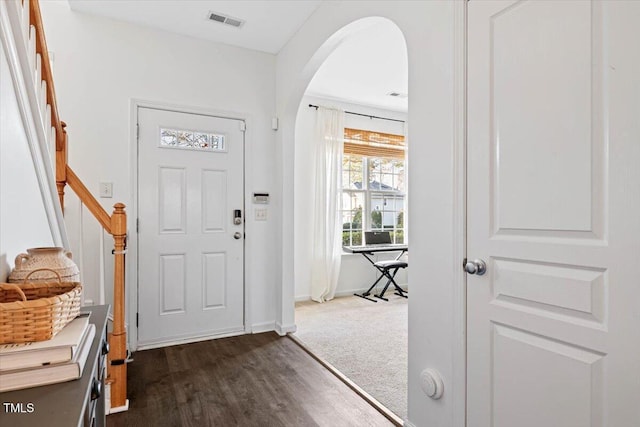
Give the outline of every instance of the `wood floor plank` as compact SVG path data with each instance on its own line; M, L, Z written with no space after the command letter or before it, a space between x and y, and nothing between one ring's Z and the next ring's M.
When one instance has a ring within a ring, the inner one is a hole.
M272 333L233 337L138 352L134 354L134 362L128 368L130 409L126 412L107 416L108 427L151 426L198 426L287 427L291 426L318 427L385 427L394 425L289 339Z

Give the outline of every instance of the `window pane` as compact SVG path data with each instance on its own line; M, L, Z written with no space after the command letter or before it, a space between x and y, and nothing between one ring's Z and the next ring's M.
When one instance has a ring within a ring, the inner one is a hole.
M343 191L342 196L342 214L343 222L342 226L343 232L342 234L343 244L349 246L362 244L362 219L365 196L363 192L347 191Z
M394 243L404 243L404 238L403 234L404 226L404 196L385 193L372 192L371 195L370 215L371 221L371 229L376 230L385 230L391 232Z
M394 190L394 176L391 174L382 174L381 177L381 190Z
M404 192L404 162L399 160L384 158L369 158L369 189L377 191L399 191Z
M343 158L343 189L362 189L362 156L356 156L345 155Z
M393 171L394 161L390 159L381 159L381 172L384 173L393 173Z

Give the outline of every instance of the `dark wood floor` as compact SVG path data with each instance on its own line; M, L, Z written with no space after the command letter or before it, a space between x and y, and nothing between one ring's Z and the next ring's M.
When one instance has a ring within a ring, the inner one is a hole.
M306 353L291 340L273 333L241 336L138 352L134 354L134 362L128 366L130 411L107 416L108 427L161 426L229 426L258 427L293 426L297 427L326 426L336 427L391 426L389 421Z

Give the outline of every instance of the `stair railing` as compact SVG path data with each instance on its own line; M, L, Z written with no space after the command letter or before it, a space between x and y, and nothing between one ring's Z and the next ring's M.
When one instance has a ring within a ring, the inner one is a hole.
M38 0L22 0L24 14L28 10L30 27L28 32L35 41L35 54L40 56L40 61L33 61L38 64L36 72L40 71L40 76L36 76L36 86L39 82L45 90L44 107L50 113L52 132L55 136L55 175L60 205L64 212L64 192L66 184L70 187L97 220L106 232L112 235L114 240L114 251L113 327L109 337L110 353L109 351L107 370L108 374L107 381L110 385L110 400L112 408L126 408L127 380L126 360L127 356L127 338L125 326L125 264L127 225L127 216L124 203L115 203L112 215L108 214L67 163L67 139L66 124L59 119L55 90L51 67Z

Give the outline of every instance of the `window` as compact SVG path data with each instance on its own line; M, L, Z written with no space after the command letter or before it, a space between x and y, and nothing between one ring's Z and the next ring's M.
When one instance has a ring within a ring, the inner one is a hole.
M163 148L172 148L207 151L226 151L225 144L225 136L220 134L215 134L195 131L160 128L160 146Z
M405 188L405 152L404 137L400 135L387 134L347 128L345 132L345 146L343 160L342 193L343 245L363 245L363 230L381 230L390 232L393 243L405 243L405 220L404 215L406 199Z

